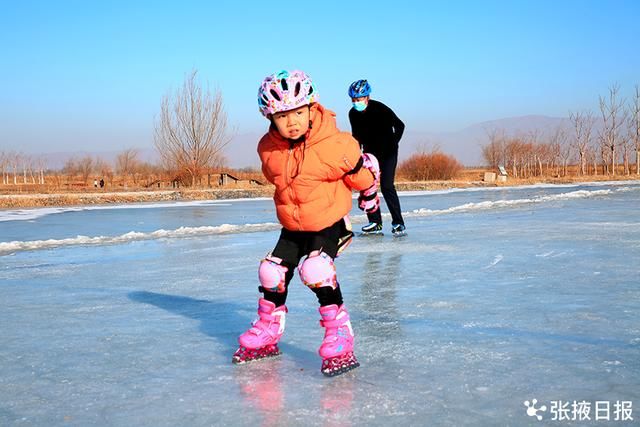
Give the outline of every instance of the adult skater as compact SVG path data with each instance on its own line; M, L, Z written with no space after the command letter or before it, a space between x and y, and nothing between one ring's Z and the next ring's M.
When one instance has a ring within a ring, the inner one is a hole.
M270 122L269 131L259 140L258 149L264 175L275 187L274 200L278 219L283 227L274 249L260 262L258 274L260 283L259 291L263 294L258 303L258 317L250 329L238 337L240 346L233 356L234 364L280 354L277 345L284 331L287 309L285 305L289 284L297 267L301 281L315 293L319 301L320 323L325 329L325 335L318 352L323 360L321 370L327 376L336 375L360 366L353 352L354 336L337 278L334 260L350 241L353 233L347 216L352 206L351 189L376 191L377 162L368 155L362 155L357 142L349 133L339 131L336 126L335 114L318 103L318 93L311 79L301 71L281 71L266 77L259 89L258 98L259 109Z
M381 174L380 183L381 190L392 218L392 233L396 236L406 235L399 199L394 185L395 173L398 155L398 145L405 128L404 124L389 107L378 101L370 99L371 87L367 80L360 79L350 85L348 92L354 105L348 113L353 135L362 147L364 152L373 154L378 160ZM382 233L382 218L381 213L378 209L367 213L369 223L362 228L363 233Z

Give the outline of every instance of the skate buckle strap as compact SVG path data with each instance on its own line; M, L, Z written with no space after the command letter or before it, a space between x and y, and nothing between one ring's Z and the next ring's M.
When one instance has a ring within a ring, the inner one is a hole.
M276 337L277 333L276 335L271 329L271 323L269 323L269 324L266 328L262 328L257 326L253 326L253 327L249 329L249 332L254 334L254 335L258 336L264 333L271 337Z
M275 321L276 320L276 316L274 316L274 315L262 312L259 313L260 320L271 322Z
M271 326L275 320L281 320L276 316L268 313L260 312L259 315L259 319L258 319L252 323L252 327L249 331L255 335L259 335L266 332L269 336L273 337L277 336L271 330ZM266 327L262 326L262 327L258 326L259 323L266 324Z
M321 326L330 328L331 327L340 327L344 325L349 319L348 317L344 318L332 320L321 320L319 321Z

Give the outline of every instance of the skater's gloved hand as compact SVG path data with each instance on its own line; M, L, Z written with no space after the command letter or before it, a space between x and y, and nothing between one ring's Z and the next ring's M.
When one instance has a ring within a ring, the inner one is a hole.
M363 167L371 171L374 177L374 181L372 186L360 192L358 199L358 204L359 208L367 213L375 212L379 208L380 202L377 192L380 178L380 170L378 161L375 156L369 153L365 153L362 155L363 163Z

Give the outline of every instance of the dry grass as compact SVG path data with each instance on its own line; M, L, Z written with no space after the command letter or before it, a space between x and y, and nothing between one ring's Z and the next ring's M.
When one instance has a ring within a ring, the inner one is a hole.
M436 150L429 153L417 153L411 156L406 160L400 163L397 168L397 173L399 177L403 177L410 181L427 180L449 180L456 176L464 167L453 157Z

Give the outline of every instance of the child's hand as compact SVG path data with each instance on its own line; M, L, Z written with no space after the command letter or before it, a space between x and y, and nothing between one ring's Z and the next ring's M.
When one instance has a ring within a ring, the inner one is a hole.
M359 208L367 213L372 213L379 209L380 201L377 191L377 186L375 183L373 186L366 190L361 191L358 200L358 204Z
M371 171L374 176L375 181L374 185L378 185L380 177L380 170L379 163L376 157L372 154L368 153L364 153L362 156L363 162L363 167Z
M367 153L363 153L363 167L371 171L374 177L374 181L371 187L370 187L365 190L361 191L358 200L358 204L359 208L367 213L375 212L379 208L380 200L377 192L379 184L380 174L379 163L374 155Z

